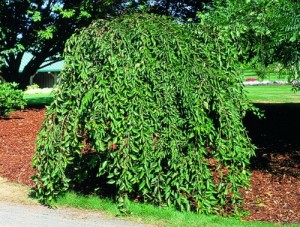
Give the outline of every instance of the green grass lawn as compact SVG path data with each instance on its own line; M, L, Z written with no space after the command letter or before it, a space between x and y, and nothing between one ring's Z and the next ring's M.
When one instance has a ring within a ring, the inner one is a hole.
M265 227L271 227L278 226L277 224L260 222L250 222L242 221L236 218L230 217L225 218L214 215L204 215L188 212L179 212L174 209L170 208L157 207L152 205L129 202L129 209L132 214L122 217L131 221L147 223L151 224L155 226L174 226L191 227L195 226L218 227L229 226L227 227L239 226L246 227L250 226ZM72 207L84 209L105 211L107 215L112 216L120 216L117 206L112 200L108 199L101 199L96 196L88 196L78 195L74 193L70 192L64 196L58 199L56 205L61 206ZM296 225L285 225L288 226L298 226Z
M300 91L296 93L292 91L292 86L246 86L245 89L250 100L254 103L300 103Z
M261 86L246 86L245 89L250 100L254 103L300 103L300 91L296 93L292 91L292 86L273 86L263 85ZM29 95L24 95L24 97L27 102L27 106L31 107L44 106L49 105L53 100L53 94L31 94Z
M53 100L53 95L51 94L27 94L25 95L24 96L25 101L26 100L28 108L29 107L37 107L46 106L50 105L50 104Z

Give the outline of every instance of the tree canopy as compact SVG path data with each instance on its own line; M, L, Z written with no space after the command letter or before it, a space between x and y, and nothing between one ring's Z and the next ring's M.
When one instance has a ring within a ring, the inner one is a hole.
M122 1L110 1L84 0L80 1L64 0L50 0L24 1L11 0L0 2L0 60L2 60L1 70L3 78L10 83L12 81L20 83L23 88L29 81L29 77L37 71L42 63L48 58L49 62L53 62L60 60L65 42L77 28L88 25L94 18L102 18L116 14ZM25 51L32 53L34 57L31 60L25 67L23 72L19 73L19 69L22 57Z
M174 1L166 0L119 0L115 1L109 0L81 0L77 1L63 0L47 0L29 1L7 0L0 2L0 78L10 82L18 82L24 88L29 81L29 77L37 71L42 63L47 59L50 64L61 59L61 55L66 41L76 29L89 25L92 20L112 17L116 15L132 13L137 11L172 16L172 20L181 21L180 23L193 22L200 23L205 30L222 30L222 34L227 33L228 38L232 41L232 45L238 47L238 54L242 63L258 62L266 66L275 62L282 63L293 72L291 80L299 80L299 64L300 10L300 2L292 0L259 0L255 1L251 0L238 1L228 0L224 1L218 0L205 0L201 1L187 0L178 0ZM31 52L34 56L21 73L19 70L22 57L25 51Z
M214 1L211 0L140 0L136 1L126 1L129 2L129 8L133 9L133 11L135 11L142 8L144 12L153 13L160 15L171 16L172 16L181 20L185 21L190 19L194 20L198 17L196 17L197 12L202 11L208 5Z
M291 80L299 80L300 60L300 5L299 1L289 0L252 0L238 1L229 0L225 1L216 1L212 8L205 12L197 14L204 29L218 30L228 37L238 49L238 54L242 63L259 63L266 66L276 62L284 64L287 68L291 70Z

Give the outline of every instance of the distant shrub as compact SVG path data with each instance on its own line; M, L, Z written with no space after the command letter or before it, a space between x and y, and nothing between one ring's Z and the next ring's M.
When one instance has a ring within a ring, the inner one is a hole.
M7 115L13 111L17 109L23 109L26 103L24 99L23 98L23 91L18 89L18 84L16 83L1 83L0 81L0 117L6 116Z
M181 210L192 210L201 213L216 213L237 211L241 201L239 189L249 184L249 160L254 151L242 122L243 116L251 107L243 91L242 83L243 78L237 74L232 66L234 61L230 50L223 51L225 46L220 37L216 35L217 42L201 29L197 32L191 32L192 28L172 22L168 18L149 15L131 15L108 21L100 20L73 35L67 43L65 49L65 68L61 75L55 94L55 99L48 110L46 119L38 136L36 152L33 161L35 169L36 195L41 202L48 204L60 194L84 182L97 183L99 191L106 190L108 184L112 185L122 211L126 206L126 200L130 198L159 205L173 206Z
M37 84L34 84L26 86L26 91L32 90L39 89L39 85Z
M256 78L246 78L246 81L249 82L258 81L258 79Z

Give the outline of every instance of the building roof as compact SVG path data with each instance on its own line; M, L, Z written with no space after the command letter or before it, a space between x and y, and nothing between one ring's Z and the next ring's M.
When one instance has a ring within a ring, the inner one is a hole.
M39 72L58 72L62 71L64 63L64 61L62 60L60 61L59 61L49 65L47 65L47 62L44 62L41 66L39 70L36 71ZM25 52L22 58L21 64L19 70L19 72L21 72L25 69L24 68L33 57L33 55L31 53L27 52ZM46 65L48 66L45 66ZM44 66L46 67L43 67Z

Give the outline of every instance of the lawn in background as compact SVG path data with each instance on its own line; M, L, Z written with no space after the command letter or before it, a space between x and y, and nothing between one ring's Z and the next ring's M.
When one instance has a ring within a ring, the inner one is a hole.
M247 78L254 78L258 80L259 81L268 80L273 82L276 81L282 81L287 82L288 80L289 75L287 72L281 71L281 72L279 71L277 72L273 70L272 69L267 71L264 73L260 73L260 72L253 69L246 69L242 70L242 73L246 81Z
M246 70L243 74L245 79L250 77L251 78L255 78L259 81L267 80L272 81L288 81L288 75L281 74L277 73L266 73L264 76L260 77L259 78L258 74L251 70Z
M298 92L293 92L292 90L292 86L278 85L279 86L273 85L261 85L259 86L245 86L245 90L247 93L249 99L254 103L300 103L300 91Z
M25 94L24 97L27 103L27 107L42 107L50 105L50 104L53 100L53 94Z
M292 91L292 86L284 85L252 85L250 86L245 86L245 90L251 102L256 103L300 103L300 91L296 93ZM257 79L259 81L267 80L273 82L277 81L288 82L288 76L287 72L275 70L271 68L267 70L263 76L259 76L259 72L253 69L244 69L243 72L244 79L251 78Z
M300 103L300 91L296 93L292 91L292 86L282 85L262 85L258 86L254 85L252 86L245 86L245 90L251 102L256 103ZM50 105L53 100L53 94L25 94L24 97L27 102L27 107L41 107Z

